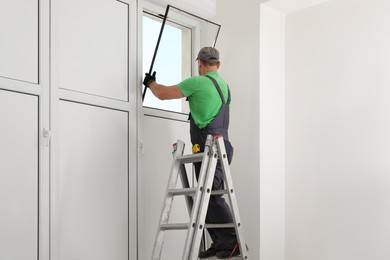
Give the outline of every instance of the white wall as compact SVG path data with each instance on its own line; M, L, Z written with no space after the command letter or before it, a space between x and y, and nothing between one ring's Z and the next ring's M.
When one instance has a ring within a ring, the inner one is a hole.
M388 159L390 150L390 119L388 115L390 94L389 88L390 80L388 74L390 63L390 38L388 31L390 2L385 1L340 0L330 1L289 13L281 13L285 22L284 58L285 66L278 69L285 77L284 93L286 101L278 106L281 110L285 106L285 244L285 260L302 260L389 259L388 241L390 241L390 178L388 174L390 166ZM272 115L271 104L261 103L260 111L265 111L268 116ZM270 81L261 85L261 93L271 89ZM280 54L276 48L268 48L277 58ZM269 126L276 129L281 126L280 122L274 122ZM278 170L280 166L275 165L267 170ZM268 97L261 97L261 100L275 97L268 93ZM278 102L283 96L279 96L274 100ZM262 259L283 259L266 257Z
M259 233L260 204L259 200L260 196L259 153L259 58L259 20L260 0L247 0L244 4L235 1L217 0L217 15L214 20L222 25L219 37L216 46L221 55L221 65L220 74L228 81L232 94L230 126L230 138L234 147L234 157L231 167L232 175L237 192L238 204L246 238L249 248L249 259L259 259L259 246L260 242Z
M285 121L285 43L285 17L283 13L262 4L260 15L260 99L260 216L260 259L272 260L270 259L280 260L284 259L285 221Z
M390 135L389 99L390 37L388 33L390 18L387 11L390 7L390 2L379 0L365 1L339 0L287 15L286 46L286 219L286 253L291 260L328 259L371 259L382 260L390 258L388 243L390 239L390 179L389 175Z

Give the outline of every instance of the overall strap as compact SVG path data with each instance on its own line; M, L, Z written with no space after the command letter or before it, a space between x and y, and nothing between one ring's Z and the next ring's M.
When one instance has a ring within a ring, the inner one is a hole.
M206 75L204 76L208 78L212 81L216 88L219 94L223 104L225 104L225 100L222 92L219 86L219 85L216 80L212 77L208 75ZM228 99L227 104L231 103L230 102L231 97L230 96L230 90L228 87Z

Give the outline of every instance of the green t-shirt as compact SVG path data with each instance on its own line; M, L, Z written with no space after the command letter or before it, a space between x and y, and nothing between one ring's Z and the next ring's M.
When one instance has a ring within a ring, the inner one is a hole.
M178 87L181 91L185 97L188 97L191 114L194 120L196 125L201 129L208 125L215 117L220 110L222 103L220 96L217 90L212 81L208 78L204 76L194 76L185 80L178 84ZM208 72L203 75L208 75L214 78L217 82L220 87L223 94L226 103L228 96L228 87L226 82L221 78L217 72Z

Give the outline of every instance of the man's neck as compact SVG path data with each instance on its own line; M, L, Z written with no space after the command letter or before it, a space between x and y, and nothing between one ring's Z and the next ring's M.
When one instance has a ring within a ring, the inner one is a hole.
M203 74L210 72L217 72L218 70L217 66L208 66L204 68Z

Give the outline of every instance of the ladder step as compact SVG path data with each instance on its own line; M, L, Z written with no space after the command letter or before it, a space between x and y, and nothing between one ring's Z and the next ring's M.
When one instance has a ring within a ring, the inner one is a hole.
M187 230L189 226L189 224L187 223L174 223L170 224L161 224L160 227L161 230Z
M219 195L226 194L229 192L225 189L223 190L213 190L211 191L211 195Z
M188 223L173 223L171 224L161 224L160 228L162 229L160 230L181 230L188 229L189 225ZM235 227L234 223L225 223L221 224L205 224L205 228L233 228Z
M235 227L234 223L225 223L221 224L205 224L205 228L233 228Z
M174 196L181 195L194 195L197 190L197 189L195 186L194 188L190 188L176 189L170 189L169 188L168 193Z
M177 156L177 160L184 164L186 163L201 162L203 159L204 153L198 153L194 154L191 154L187 155Z
M238 259L242 260L242 257L240 256L235 256L228 259L234 260L238 260ZM207 258L210 259L220 259L216 257L209 257L211 258Z

